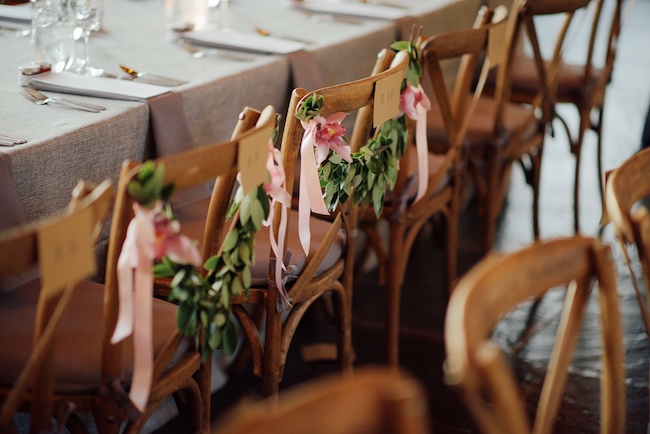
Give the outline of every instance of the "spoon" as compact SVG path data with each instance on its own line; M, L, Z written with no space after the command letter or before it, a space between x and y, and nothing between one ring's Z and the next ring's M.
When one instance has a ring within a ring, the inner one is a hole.
M277 35L273 34L268 30L259 27L255 27L255 31L262 36L269 37L276 37L280 39L282 39L289 40L306 44L311 44L314 42L307 40L291 36L283 35Z

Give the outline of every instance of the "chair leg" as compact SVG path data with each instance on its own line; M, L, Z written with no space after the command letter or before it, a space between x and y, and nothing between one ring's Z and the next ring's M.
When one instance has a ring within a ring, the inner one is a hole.
M269 397L275 402L277 397L281 375L280 370L281 349L282 343L282 318L280 314L275 311L275 307L277 298L277 291L272 290L267 293L267 303L266 330L264 346L264 351L262 367L262 392L265 397Z
M390 365L398 366L399 362L399 334L400 312L401 285L403 280L404 260L403 258L405 229L404 225L397 222L391 222L390 233L390 247L389 258L387 264L387 285L386 289L387 293L386 312L386 339L387 361Z
M574 153L576 161L574 181L574 229L575 233L580 233L579 210L579 184L581 160L581 150L585 132L589 127L590 121L588 109L578 106L580 118L580 125L576 141L572 143L572 152ZM568 140L571 140L570 135Z
M602 107L598 107L598 122L596 126L592 126L597 135L597 160L598 180L600 195L602 210L602 216L605 212L604 191L604 173L602 161L602 126L604 111L604 104Z
M531 156L532 170L532 181L531 186L533 190L533 227L534 239L535 241L539 240L540 235L539 220L539 199L540 191L539 191L541 172L541 167L543 156L543 149L544 143L542 138L542 143L537 147L537 155Z

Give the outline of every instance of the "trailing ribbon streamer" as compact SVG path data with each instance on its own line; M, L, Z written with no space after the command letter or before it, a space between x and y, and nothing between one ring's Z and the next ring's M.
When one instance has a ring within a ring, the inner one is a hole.
M304 252L308 257L310 248L310 233L309 220L311 212L325 215L329 215L323 199L318 172L318 167L328 156L330 149L340 155L342 159L350 163L352 162L350 148L343 138L346 129L339 123L348 115L338 111L328 117L316 116L307 121L300 121L305 130L301 144L301 168L299 202L299 236Z
M138 410L142 412L146 407L148 400L153 372L153 353L151 311L153 280L152 270L155 253L154 247L156 238L155 231L155 216L162 210L162 205L159 201L153 209L145 209L135 202L133 206L135 215L128 227L126 236L118 262L119 313L116 327L110 342L115 344L133 334L134 365L133 376L129 397ZM138 321L134 321L137 315Z
M416 122L416 147L418 158L418 191L415 199L415 203L423 197L426 192L428 181L428 149L426 123L426 113L431 107L430 101L419 83L418 86L408 85L402 92L400 96L400 115L405 113L408 117Z
M129 224L117 267L118 276L119 310L117 324L111 339L113 345L133 334L134 365L132 382L129 397L139 411L144 411L148 401L153 373L152 302L153 294L153 262L166 254L174 261L200 266L201 256L196 247L187 237L178 234L179 228L177 221L171 221L164 215L160 218L163 205L159 200L151 209L142 208L137 202L133 204L134 217Z
M282 272L286 270L285 261L277 259L281 258L286 238L287 224L287 210L291 205L291 198L286 189L286 183L285 172L281 162L280 151L274 148L272 141L270 141L268 157L266 166L271 178L271 182L265 183L263 188L271 199L269 215L267 219L262 223L266 226L271 226L274 216L275 201L281 203L281 218L277 242L272 227L269 232L270 236L270 244L276 258L275 269L275 284L280 294L282 310L286 310L293 307L286 291L282 277Z

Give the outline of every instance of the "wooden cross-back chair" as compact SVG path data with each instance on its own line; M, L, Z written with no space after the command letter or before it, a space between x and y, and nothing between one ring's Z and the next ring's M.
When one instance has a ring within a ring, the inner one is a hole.
M506 33L498 45L504 45L505 52L496 71L496 85L492 95L485 95L480 98L466 135L469 146L469 160L468 171L477 192L480 213L484 222L483 249L487 252L493 247L498 221L506 196L513 163L519 162L523 168L527 183L531 186L533 197L532 203L533 231L535 240L539 237L539 182L545 133L552 116L550 110L557 74L553 74L553 63L549 69L545 63L535 63L542 85L529 105L524 106L509 101L513 53L518 47L517 40L525 27L534 47L538 47L533 16L569 12L585 6L589 0L575 0L564 2L549 0L537 0L529 2L516 0L509 15ZM442 130L438 114L431 110L429 118L429 137L438 138ZM556 58L559 63L563 37L556 44Z
M148 418L168 396L174 395L185 424L196 432L208 432L210 427L211 358L202 362L200 349L194 347L193 337L183 337L176 326L176 306L168 301L154 299L153 309L154 351L154 374L149 401L143 414L129 424L128 428L133 432L139 432ZM241 116L231 140L152 160L155 165L164 165L164 184L173 183L176 191L181 191L216 180L216 185L222 185L225 179L235 178L238 168L239 142L263 129L273 128L275 124L275 110L269 106L258 116ZM107 284L108 289L107 328L110 332L103 337L102 379L120 378L120 372L124 369L120 354L130 350L131 341L127 340L114 345L110 343L111 334L117 322L117 258L126 235L127 226L133 215L132 206L134 200L128 192L128 184L138 176L142 163L130 161L124 163L119 182L108 253ZM97 423L100 429L109 426L112 420L124 417L124 402L116 398L114 390L113 395L101 396L96 409L100 415ZM225 227L229 195L223 203L219 202L211 226ZM219 249L222 238L216 237L213 241ZM254 112L248 109L245 114Z
M650 290L650 215L648 211L648 198L650 194L650 149L644 149L629 158L607 176L604 201L607 221L611 222L630 271L647 334L650 336L650 319L646 302L640 291L636 277L625 244L634 244L637 250L645 289L645 300L649 300Z
M245 402L231 410L226 416L213 425L213 433L218 434L267 434L290 433L335 434L426 434L430 433L426 397L420 382L402 372L393 369L376 367L359 369L354 376L342 378L330 376L295 386L280 393L277 405L265 401L252 403Z
M128 185L139 173L143 163L128 161L123 164L118 185L110 233L105 286L87 281L72 296L59 328L61 336L57 336L56 367L53 386L55 415L67 420L66 425L72 433L85 433L89 430L75 412L92 414L97 430L102 433L140 432L151 415L168 396L173 394L186 427L196 432L208 432L210 425L210 359L202 364L200 349L194 347L193 337L182 337L177 328L177 306L165 300L153 299L151 305L154 362L150 394L142 412L138 411L127 394L133 374L133 337L114 344L110 342L117 322L119 306L117 276L118 260L133 213L134 200L129 193ZM173 183L178 191L213 180L222 175L228 175L237 171L237 154L239 139L258 130L251 125L244 127L239 123L237 136L234 140L207 146L155 160L155 164L165 164L165 183ZM15 321L13 339L5 348L17 347L16 342L30 342L29 328L20 326L20 318L3 315L3 319ZM264 124L258 128L274 126L275 112L269 107Z
M552 433L558 420L558 412L567 383L569 367L582 325L582 320L592 287L596 280L601 319L602 359L600 397L601 406L600 423L602 433L619 433L624 431L626 411L624 352L615 271L610 248L594 238L576 237L539 242L511 254L487 256L461 279L450 300L445 323L445 343L447 354L445 369L446 383L458 389L482 431L486 433ZM554 345L541 391L532 426L514 375L500 349L490 338L493 329L501 317L524 301L539 298L550 289L567 286Z
M0 359L0 432L14 432L12 417L18 409L30 414L30 432L38 433L52 430L52 417L65 416L65 400L60 399L56 385L62 379L58 366L66 361L62 356L65 348L75 341L75 329L70 327L74 322L69 307L74 305L75 292L96 290L96 285L78 281L84 278L83 273L68 269L71 262L54 257L58 266L64 267L66 274L79 277L61 286L36 278L0 293L0 346L3 350ZM20 282L21 273L25 278L30 269L42 267L53 250L60 250L63 258L69 257L69 248L75 248L81 253L81 243L88 243L86 252L90 253L112 204L112 184L107 181L94 188L81 181L73 193L73 199L67 211L61 215L38 222L4 231L0 235L0 279L19 278L13 283ZM62 234L58 239L51 236L53 230Z
M579 177L582 146L585 134L590 129L597 134L597 166L601 196L603 196L602 131L606 87L611 80L622 23L623 6L624 0L613 0L609 2L602 0L593 0L589 9L593 9L591 25L588 36L584 63L576 64L563 62L558 69L556 79L557 83L553 103L567 103L575 106L579 116L579 125L572 130L565 119L560 116L553 110L553 114L560 120L568 135L570 148L576 159L574 182L574 230L579 232ZM536 63L542 61L537 52L533 58L522 52L517 54L513 60L511 79L511 100L520 103L529 103L534 100L540 89ZM597 57L596 49L599 39L605 36L605 56L602 64L596 62ZM567 27L574 16L568 16L560 33L561 38ZM611 21L607 23L600 19L607 16L607 12L611 12ZM613 10L607 7L613 3Z
M399 321L401 290L411 249L422 227L434 216L440 216L443 226L440 231L445 243L443 280L447 291L451 293L456 276L457 236L457 226L459 210L459 199L464 179L467 151L464 146L465 134L474 110L475 103L481 95L482 87L472 88L472 75L477 64L485 65L486 71L489 66L485 60L489 32L499 26L506 26L504 21L488 25L493 12L483 7L477 17L476 28L440 34L420 41L421 60L424 71L423 79L430 79L435 95L430 96L444 128L444 140L429 141L429 169L426 194L415 203L414 181L418 176L418 155L415 148L415 122L408 119L409 131L409 142L401 163L395 189L387 195L381 219L388 221L389 233L389 244L384 247L374 214L366 213L361 224L378 256L381 276L387 287L387 312L386 325L387 355L390 363L397 364L399 357ZM450 59L462 59L454 92L450 94L445 84L441 63ZM371 111L369 107L364 115L357 118L355 132L371 133ZM385 64L378 63L373 73L378 73Z
M286 286L293 305L285 320L276 309L278 292L265 288L252 292L252 297L264 302L266 309L265 340L263 349L252 320L243 308L234 310L250 340L255 369L261 369L265 395L276 395L283 372L290 343L300 320L312 303L327 293L335 295L337 319L337 356L344 374L351 371L354 356L351 339L351 311L355 240L357 227L358 213L351 200L339 206L329 219L311 218L311 251L306 259L298 242L297 213L293 211L289 214L288 248L292 253L291 258L298 257L298 269L294 274L295 280ZM397 74L404 75L408 64L407 56L399 56L390 68L382 73L352 82L324 88L310 92L299 88L292 92L283 134L281 151L283 164L286 171L286 184L288 192L294 191L294 170L299 157L301 143L304 130L299 119L294 116L301 102L314 93L324 98L320 116L327 117L336 112L352 113L363 107L373 104L376 81ZM361 147L352 140L351 146L353 153ZM274 221L274 231L278 230L279 220Z

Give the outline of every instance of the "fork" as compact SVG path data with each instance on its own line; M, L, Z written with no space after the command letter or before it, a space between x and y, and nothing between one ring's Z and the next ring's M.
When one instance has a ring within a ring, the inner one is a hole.
M25 91L28 93L40 102L35 102L40 105L46 104L50 102L54 103L58 102L68 106L74 106L74 108L80 108L87 109L90 111L98 112L106 109L105 107L98 105L76 101L65 98L57 97L49 97L45 95L35 88L30 84L25 87Z
M23 90L22 89L19 93L27 99L32 102L38 105L44 105L50 103L55 103L60 104L67 107L76 109L95 113L99 113L100 110L93 109L86 107L78 106L73 104L69 104L66 102L58 100L45 99L41 99Z

